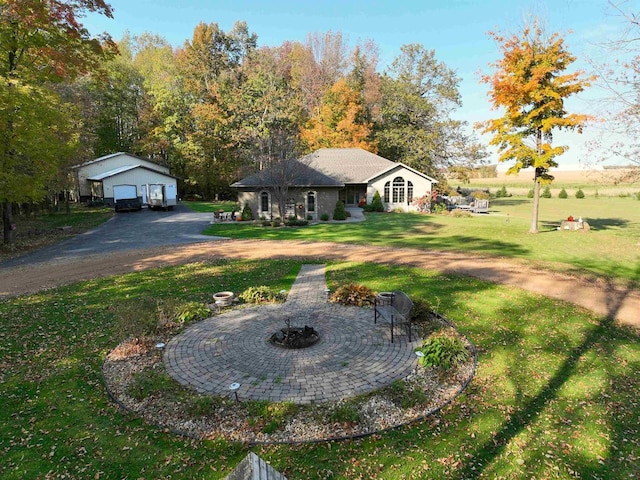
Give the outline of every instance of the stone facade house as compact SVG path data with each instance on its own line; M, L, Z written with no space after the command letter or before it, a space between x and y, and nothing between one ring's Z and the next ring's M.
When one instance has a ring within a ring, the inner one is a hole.
M359 148L324 148L296 160L282 162L274 167L247 177L231 185L238 191L238 200L241 208L248 204L256 218L286 218L290 217L318 219L324 214L332 215L337 201L342 200L346 207L355 207L371 201L376 191L381 195L386 211L398 210L407 211L413 210L412 200L430 193L436 180L401 163L394 162Z

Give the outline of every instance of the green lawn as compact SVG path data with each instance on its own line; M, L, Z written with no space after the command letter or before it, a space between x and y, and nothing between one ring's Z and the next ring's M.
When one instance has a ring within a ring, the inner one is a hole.
M214 202L196 201L184 201L180 203L183 203L191 209L198 212L209 213L218 212L219 210L228 211L238 210L238 203L229 201Z
M235 238L288 239L322 241L431 249L454 250L489 254L520 259L542 267L620 279L634 283L640 281L640 202L631 198L608 197L577 199L540 199L540 233L536 235L528 234L531 215L531 199L512 197L492 200L490 214L461 218L439 215L399 214L367 214L366 222L345 224L321 223L307 227L275 228L245 223L220 223L208 227L204 233ZM581 216L591 224L590 233L557 231L560 221L571 215L577 218Z
M93 228L107 221L114 213L113 208L105 207L89 207L79 204L71 204L69 214L63 209L57 212L33 215L21 215L14 211L14 222L16 226L16 232L15 243L11 245L0 244L0 261L58 242L70 236L78 234ZM70 229L59 230L59 227L73 227ZM0 235L2 230L0 224Z
M435 303L479 347L478 373L465 394L437 415L425 421L365 439L329 444L264 446L252 448L291 480L303 479L530 478L638 478L640 474L640 338L637 332L618 326L570 304L460 276L447 276L417 269L367 264L338 263L327 265L330 286L356 281L378 290L401 289ZM275 289L290 288L300 265L294 260L200 263L153 270L90 281L0 302L0 458L0 479L80 478L119 479L124 478L221 479L248 453L245 446L216 440L198 441L186 439L146 424L119 409L108 400L99 369L106 352L139 327L121 312L158 301L210 301L213 292L229 289L238 292L259 282Z

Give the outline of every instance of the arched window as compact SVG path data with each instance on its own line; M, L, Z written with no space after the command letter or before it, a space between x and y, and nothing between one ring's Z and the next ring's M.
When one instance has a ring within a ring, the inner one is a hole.
M260 211L264 213L269 212L269 197L268 192L263 191L260 196Z
M307 195L307 211L310 212L315 212L316 208L316 199L315 192L309 192Z
M411 203L413 200L413 184L411 181L407 181L407 203Z
M393 203L401 203L405 201L405 180L401 177L397 177L393 179L393 184L392 199Z
M383 200L385 203L389 203L390 199L390 182L386 182L384 186L384 193Z

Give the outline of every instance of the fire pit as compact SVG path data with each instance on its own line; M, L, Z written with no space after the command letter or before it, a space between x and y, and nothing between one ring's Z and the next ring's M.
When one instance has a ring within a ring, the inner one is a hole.
M301 327L292 327L288 325L286 327L275 333L271 336L269 340L272 344L283 348L298 349L309 347L317 343L320 337L317 331L312 327L307 326Z

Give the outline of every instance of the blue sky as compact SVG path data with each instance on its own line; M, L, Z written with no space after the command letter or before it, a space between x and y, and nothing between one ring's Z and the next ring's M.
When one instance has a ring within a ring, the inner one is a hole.
M351 45L371 38L380 47L380 71L398 55L403 44L418 43L435 50L437 58L456 71L461 80L460 84L463 106L454 116L470 123L495 117L497 113L490 110L486 86L478 82L478 71L490 72L488 63L500 59L499 47L487 36L487 31L517 32L529 16L536 15L545 20L548 30L562 33L571 52L579 58L576 68L588 69L587 59L602 55L596 45L619 34L624 25L605 0L425 0L419 1L409 0L318 0L314 2L283 0L264 1L254 0L111 0L115 19L93 16L85 18L85 24L93 35L105 31L118 41L126 30L133 35L149 32L161 35L176 47L183 45L199 22L216 23L225 31L231 29L235 21L245 20L251 31L257 34L259 46L276 46L287 40L303 42L310 32L341 31ZM571 150L560 159L561 165L574 166L588 154L583 145L590 135L558 135L558 141L571 146ZM592 100L599 95L593 90L570 102L569 106L580 112L593 111L600 107Z

